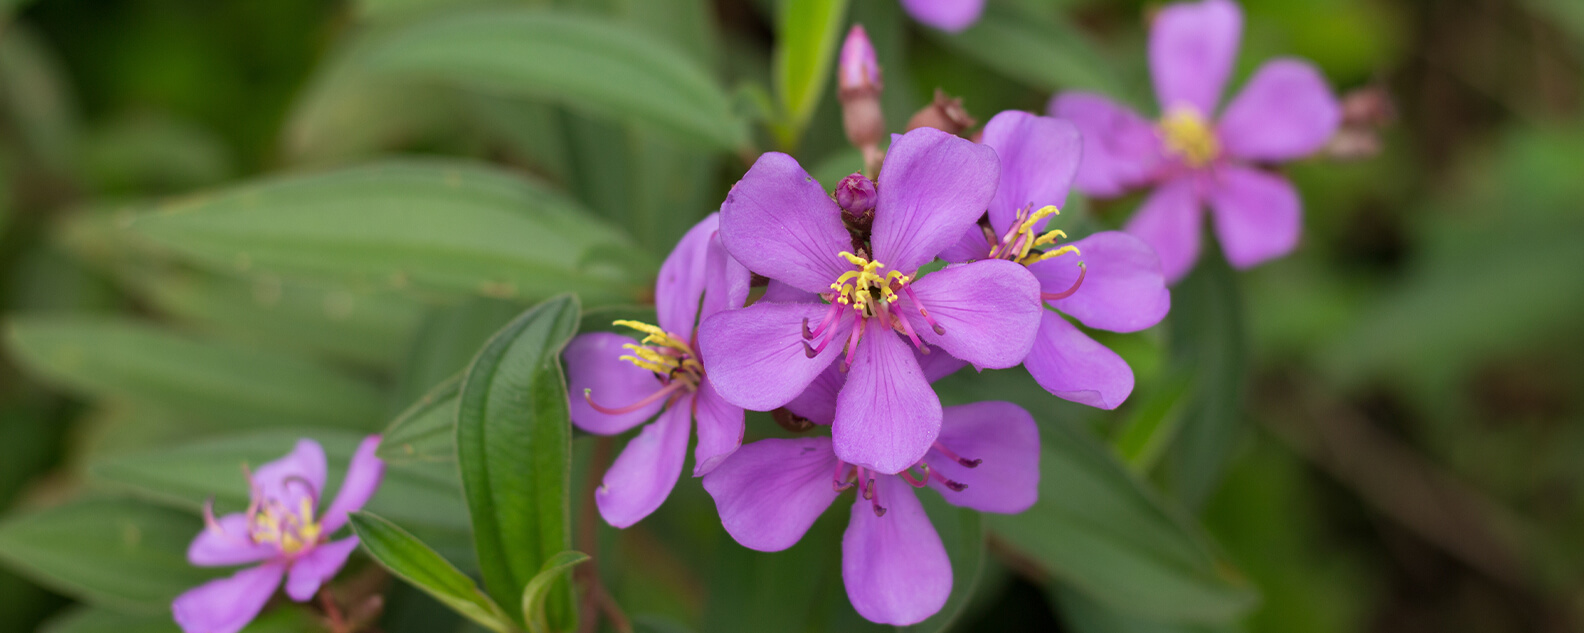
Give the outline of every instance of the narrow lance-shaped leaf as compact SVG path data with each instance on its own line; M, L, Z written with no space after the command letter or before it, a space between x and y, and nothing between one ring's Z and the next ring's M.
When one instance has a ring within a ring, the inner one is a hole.
M1195 387L1184 406L1183 419L1168 456L1168 483L1182 501L1192 509L1204 504L1222 477L1240 432L1246 431L1241 404L1247 365L1241 303L1235 273L1217 252L1202 257L1196 269L1173 290L1173 309L1169 318L1173 364L1194 374Z
M528 627L529 633L548 633L552 630L548 623L545 605L545 601L555 584L559 580L574 566L590 559L588 555L575 551L565 551L557 554L546 560L539 573L534 576L525 587L522 598L523 615Z
M780 147L792 148L812 117L830 80L830 71L848 4L847 0L787 0L782 2L777 28L774 68L775 83L785 118L777 127Z
M455 427L458 397L461 389L461 375L440 383L400 414L384 432L378 455L383 459L396 462L417 461L452 461L456 458Z
M498 606L479 590L473 581L426 545L394 524L378 516L364 512L351 514L350 524L368 553L394 574L480 625L498 633L506 633L512 629L510 621Z

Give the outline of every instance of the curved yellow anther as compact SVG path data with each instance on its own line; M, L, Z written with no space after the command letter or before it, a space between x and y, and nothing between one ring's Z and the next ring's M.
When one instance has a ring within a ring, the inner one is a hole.
M1026 258L1018 262L1026 265L1045 260L1061 256L1068 253L1072 253L1081 257L1081 253L1079 249L1072 245L1067 245L1058 249L1040 254L1036 256Z

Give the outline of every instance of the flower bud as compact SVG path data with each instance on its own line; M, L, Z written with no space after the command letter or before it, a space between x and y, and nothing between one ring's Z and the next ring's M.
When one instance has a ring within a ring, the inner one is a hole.
M838 96L843 109L844 128L849 141L864 153L866 170L878 165L880 153L878 147L885 133L885 123L879 100L882 87L881 74L872 45L861 25L854 25L844 42L840 55L838 73Z
M844 43L840 54L839 75L839 90L843 95L857 91L872 91L877 92L882 89L881 75L874 50L866 33L861 25L853 25Z
M965 111L959 98L953 98L937 88L932 103L919 110L909 121L906 132L923 127L932 127L956 135L974 126L977 122Z
M838 204L850 215L857 216L874 209L877 193L872 181L860 173L854 173L842 179L836 188L836 196Z

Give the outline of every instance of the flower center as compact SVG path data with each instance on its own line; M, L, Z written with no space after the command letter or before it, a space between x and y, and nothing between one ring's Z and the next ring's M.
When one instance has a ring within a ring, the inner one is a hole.
M860 466L846 464L838 460L832 483L833 490L841 492L858 485L864 499L869 500L877 517L882 517L888 510L882 505L876 484L877 473ZM897 475L916 488L921 488L927 485L930 480L934 479L953 492L960 492L966 489L968 485L946 478L938 469L932 469L925 458ZM967 468L976 468L982 463L983 459L969 459L961 457L937 441L932 448L946 459L954 461ZM914 476L913 469L918 469L921 474Z
M632 354L620 356L619 360L627 361L640 368L653 372L661 382L662 387L652 394L626 406L614 408L601 405L595 402L590 389L584 389L584 396L589 405L598 412L610 415L622 414L637 410L679 391L690 393L696 391L703 380L704 370L698 356L685 339L653 325L629 320L617 320L612 324L637 330L647 335L637 344L623 344L623 348L629 350Z
M884 306L877 306L877 302L892 304L898 300L897 290L904 288L911 278L899 271L892 270L883 275L878 271L886 266L882 263L844 251L837 254L859 269L846 272L830 285L834 302L862 309L865 317L873 317Z
M1017 212L1013 225L991 249L990 258L1010 260L1025 266L1070 254L1081 257L1081 253L1077 247L1070 244L1047 250L1040 247L1055 246L1058 240L1068 237L1062 230L1051 230L1035 236L1034 228L1041 219L1060 213L1059 209L1051 204L1031 212L1027 207ZM1086 274L1085 262L1078 261L1079 277L1069 289L1058 293L1041 293L1042 299L1049 300L1063 299L1075 293L1081 285Z
M884 325L908 337L923 353L929 353L907 317L890 309L900 298L899 292L908 296L917 308L920 315L937 334L944 335L945 331L928 313L909 286L913 277L895 270L882 274L883 263L844 251L837 254L857 268L841 274L830 286L830 292L820 295L830 303L830 307L820 323L812 331L806 318L802 324L805 352L808 358L814 358L834 340L840 322L846 312L851 311L853 323L846 344L847 353L840 366L841 372L850 367L869 318L879 318ZM820 338L818 345L811 345L808 341Z
M277 499L265 499L254 502L249 512L249 537L256 543L272 543L277 545L284 554L293 555L317 544L322 533L322 528L315 516L315 500L310 494L301 497L295 511Z
M1191 168L1201 168L1212 162L1220 153L1219 143L1204 117L1194 108L1186 106L1179 106L1171 109L1164 115L1157 126L1167 153L1178 157Z

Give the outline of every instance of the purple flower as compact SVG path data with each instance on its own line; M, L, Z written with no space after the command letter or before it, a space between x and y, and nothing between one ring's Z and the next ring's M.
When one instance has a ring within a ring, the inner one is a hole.
M326 480L326 461L322 446L310 439L300 439L292 452L250 474L251 500L247 511L215 518L210 503L205 505L206 528L189 546L188 561L196 566L224 566L263 563L182 593L173 603L173 617L186 633L236 633L253 620L285 577L287 595L297 602L309 601L323 583L336 574L359 542L356 536L330 542L329 537L347 522L348 514L361 508L375 492L383 476L384 463L374 455L381 437L375 435L361 441L336 497L322 516L317 514Z
M625 431L659 414L659 418L631 440L604 476L595 500L602 517L614 527L625 528L648 516L665 501L680 475L694 419L697 423L699 439L694 454L694 476L703 476L740 446L744 428L744 411L720 397L705 372L694 342L695 322L719 311L744 305L749 289L750 273L727 254L716 235L719 215L711 214L686 234L662 265L655 291L658 326L629 321L616 321L647 335L640 341L614 333L589 333L574 338L565 352L573 423L587 432L608 435Z
M916 20L931 27L950 32L959 32L974 24L979 18L984 8L985 0L901 0L902 7Z
M1141 186L1155 189L1124 229L1148 242L1157 251L1168 280L1175 282L1190 270L1199 253L1202 205L1208 202L1221 248L1232 265L1244 269L1290 252L1297 244L1301 226L1299 197L1287 179L1255 166L1295 159L1319 150L1336 131L1341 109L1319 72L1310 63L1295 59L1276 59L1259 68L1237 96L1212 120L1234 60L1242 25L1241 10L1230 0L1208 0L1173 5L1161 10L1150 32L1149 59L1163 117L1155 124L1097 94L1065 93L1051 100L1049 113L1075 122L1087 141L1076 186L1089 196L1110 197Z
M1057 243L1068 236L1061 230L1045 231L1046 224L1064 202L1079 166L1083 145L1078 129L1066 121L1011 110L997 115L985 127L982 143L995 149L1001 162L1000 183L988 208L989 232L975 225L960 242L941 254L947 261L1002 259L1026 265L1038 280L1044 303L1092 328L1121 332L1139 331L1157 324L1170 309L1170 295L1154 250L1138 238L1118 231L1100 232L1061 247ZM1116 354L1098 343L1054 311L1042 311L1037 341L1023 363L1039 384L1058 397L1100 408L1113 410L1127 398L1135 383L1130 367Z
M984 261L946 268L918 278L917 270L968 231L994 195L998 169L994 150L927 127L894 140L881 171L871 240L856 245L834 200L789 155L765 153L728 195L721 212L721 238L728 251L751 270L790 288L772 288L780 301L765 299L745 309L722 312L702 322L699 337L705 367L723 398L747 409L770 410L789 403L846 351L838 369L848 374L834 405L833 450L842 461L887 474L897 473L917 462L929 449L939 431L942 407L913 353L930 345L981 367L1002 368L1019 364L1032 346L1039 321L1038 282L1024 267L1005 261Z
M940 492L948 503L987 512L1018 514L1034 504L1038 491L1039 433L1029 413L1008 402L982 402L945 409L939 437L913 469L891 476L844 462L833 452L831 438L768 439L746 445L702 481L715 501L724 528L742 545L760 551L779 551L794 545L843 490L858 488L843 541L842 577L850 600L859 614L874 622L901 625L916 623L939 611L952 591L951 565L940 539L911 488L929 486Z

